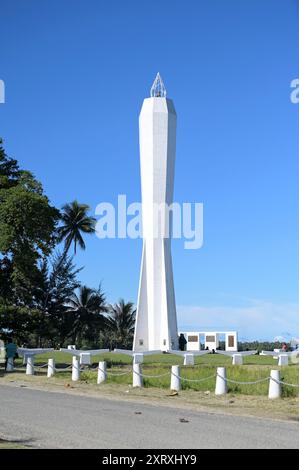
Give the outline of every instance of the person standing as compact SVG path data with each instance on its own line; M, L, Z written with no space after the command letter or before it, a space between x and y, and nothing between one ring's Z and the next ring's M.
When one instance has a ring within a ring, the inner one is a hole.
M186 339L184 334L181 333L179 337L179 341L178 339L179 345L179 349L182 351L184 351L187 343Z

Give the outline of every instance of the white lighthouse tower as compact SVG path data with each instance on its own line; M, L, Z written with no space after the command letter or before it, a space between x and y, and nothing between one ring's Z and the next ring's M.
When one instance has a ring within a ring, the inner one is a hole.
M172 203L173 197L176 139L176 112L172 101L166 98L166 91L161 78L158 73L151 89L151 97L144 100L139 119L140 149L142 204L143 246L138 299L133 351L167 350L178 349L178 337L175 298L173 279L171 251L171 213L166 210Z

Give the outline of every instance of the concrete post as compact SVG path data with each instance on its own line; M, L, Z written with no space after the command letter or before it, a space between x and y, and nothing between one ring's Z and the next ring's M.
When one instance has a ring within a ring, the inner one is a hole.
M139 363L133 363L133 387L143 387L143 380L141 367Z
M180 391L181 389L180 369L180 366L178 365L173 365L171 368L171 380L170 389L176 391Z
M7 361L6 372L13 372L14 368L14 358L12 357L8 358Z
M194 354L192 354L186 353L188 354L184 354L184 363L185 367L187 365L194 365Z
M48 359L48 363L47 376L49 378L55 375L55 359Z
M240 354L233 354L232 357L232 365L242 365L243 363L243 356Z
M216 384L215 391L215 395L222 395L227 393L226 371L226 368L224 367L218 367L217 369Z
M34 356L27 356L27 362L26 371L26 375L34 375Z
M80 366L78 358L75 356L73 356L72 363L72 381L78 381L80 378Z
M280 398L281 396L281 384L279 383L280 379L280 371L278 370L271 370L269 384L269 390L268 397L269 399L273 399Z
M288 364L288 354L280 354L278 357L278 366L287 366Z
M141 353L135 353L137 354L133 354L133 363L138 364L139 364L143 363L144 359L144 355Z
M107 377L107 370L106 363L104 360L103 362L99 362L98 369L97 384L100 384L106 381Z

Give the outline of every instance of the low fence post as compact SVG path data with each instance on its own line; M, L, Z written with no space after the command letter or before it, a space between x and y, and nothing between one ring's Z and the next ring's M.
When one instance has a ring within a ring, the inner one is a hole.
M26 374L27 375L34 375L34 356L27 356Z
M75 356L73 356L72 363L72 381L78 381L80 378L80 366L78 358Z
M227 393L226 371L226 368L224 367L218 367L217 369L216 382L215 391L215 395L222 395Z
M191 354L188 353L184 354L184 363L185 367L187 365L194 365L194 354Z
M180 391L181 389L180 369L180 366L178 365L173 365L171 368L171 378L170 389L174 391Z
M98 369L97 384L100 384L106 381L107 377L107 369L106 362L104 361L100 362L99 361Z
M14 368L14 358L12 357L10 357L7 359L6 372L13 372Z
M133 354L133 363L139 364L143 363L144 359L144 355L141 353L137 353Z
M269 399L273 399L280 398L281 396L281 392L280 375L280 371L278 370L271 370L269 384L269 388L268 397Z
M278 366L287 366L288 364L288 354L280 354L278 357Z
M138 363L133 363L133 387L143 387L143 381L141 365Z
M49 360L48 358L48 362L47 377L49 378L55 375L55 359L50 358Z
M233 354L232 357L232 365L242 365L243 363L243 356L240 354Z

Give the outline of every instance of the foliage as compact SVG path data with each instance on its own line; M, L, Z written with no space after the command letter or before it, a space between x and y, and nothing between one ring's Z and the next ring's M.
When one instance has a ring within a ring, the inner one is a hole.
M10 301L19 305L33 304L36 294L36 287L41 281L40 272L38 268L38 260L49 254L54 246L56 226L58 222L59 212L55 207L51 206L47 197L43 194L43 190L41 185L30 172L20 170L16 161L7 157L2 146L2 140L0 140L0 248L1 270L0 277L2 281L1 296L5 301Z
M77 277L82 268L77 269L68 253L73 243L75 255L78 246L85 251L84 235L95 233L95 218L88 216L89 206L75 201L64 205L61 213L50 203L40 182L30 172L20 168L17 160L8 157L0 140L0 333L3 338L13 334L16 343L31 347L51 346L55 347L64 346L69 342L75 343L77 347L97 347L106 346L131 347L132 343L135 312L131 303L121 303L109 307L109 316L104 316L108 311L104 294L100 286L97 290L85 286L81 287ZM54 251L59 243L64 243L63 252Z
M109 313L106 319L106 327L108 334L108 338L110 345L110 349L116 348L120 348L131 349L133 340L136 310L131 302L125 303L124 299L120 299L119 302L114 305L109 305Z
M92 289L86 286L80 286L78 294L73 293L68 300L67 311L67 315L71 316L72 322L72 328L71 333L74 343L77 347L81 347L83 337L92 342L95 338L97 331L104 325L104 318L103 313L107 311L105 296L100 285L98 289Z
M58 231L59 237L59 242L64 241L65 245L64 248L66 253L67 253L72 243L74 243L74 254L76 254L77 244L79 245L81 249L85 250L85 243L82 234L91 234L95 232L95 224L96 220L92 217L88 216L89 206L85 204L80 204L76 200L71 203L63 206L61 218L63 225L59 227Z

